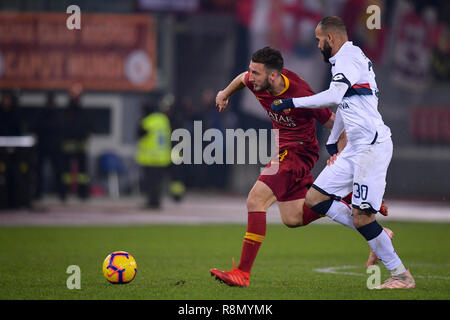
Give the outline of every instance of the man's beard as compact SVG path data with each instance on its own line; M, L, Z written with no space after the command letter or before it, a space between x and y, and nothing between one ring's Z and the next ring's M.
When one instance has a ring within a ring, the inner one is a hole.
M324 47L322 51L321 49L322 56L323 54L324 60L327 64L328 63L331 56L332 49L327 40L324 41Z
M268 80L268 78L264 81L265 82L261 84L258 90L255 91L257 91L270 90L271 88L271 86ZM255 87L254 89L256 89Z

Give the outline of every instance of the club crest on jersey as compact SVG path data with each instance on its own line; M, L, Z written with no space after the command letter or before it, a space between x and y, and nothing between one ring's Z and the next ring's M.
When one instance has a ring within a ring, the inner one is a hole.
M278 105L282 103L282 100L280 99L276 100L272 103L275 105Z

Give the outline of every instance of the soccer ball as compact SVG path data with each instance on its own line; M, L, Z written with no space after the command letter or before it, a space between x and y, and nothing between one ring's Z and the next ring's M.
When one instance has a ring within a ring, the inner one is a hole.
M131 282L135 277L137 270L137 265L135 259L128 252L122 251L115 251L107 256L103 263L103 273L105 277L110 283L117 284L123 284Z

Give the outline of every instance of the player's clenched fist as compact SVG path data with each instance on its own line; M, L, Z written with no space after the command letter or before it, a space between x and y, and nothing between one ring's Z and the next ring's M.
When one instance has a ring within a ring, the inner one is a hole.
M279 99L272 102L271 106L271 110L275 112L281 112L284 110L294 108L294 106L293 102L291 98L287 99Z
M219 112L223 111L226 107L228 103L229 98L225 93L224 91L219 91L216 97L216 106L219 110Z

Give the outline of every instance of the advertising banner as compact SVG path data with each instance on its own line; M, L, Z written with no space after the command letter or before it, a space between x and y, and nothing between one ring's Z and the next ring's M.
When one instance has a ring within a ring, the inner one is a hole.
M57 13L14 13L1 12L0 17L0 88L38 89L49 90L66 89L75 82L81 83L85 90L100 90L149 91L155 87L157 62L156 21L152 15L100 14L80 13L80 29L69 29L66 23L71 14Z

